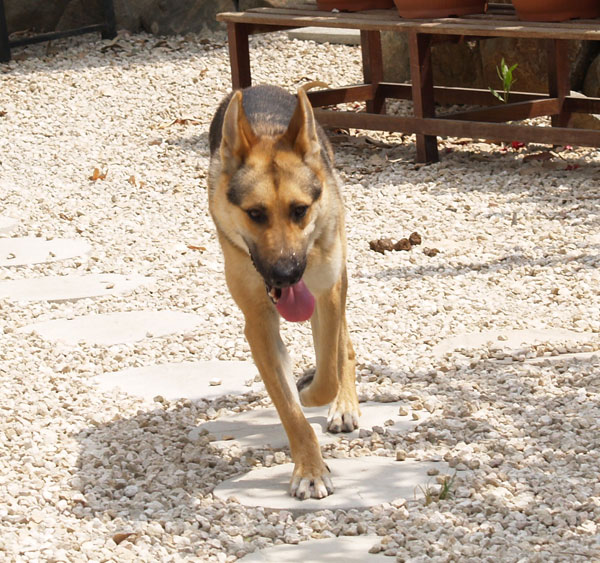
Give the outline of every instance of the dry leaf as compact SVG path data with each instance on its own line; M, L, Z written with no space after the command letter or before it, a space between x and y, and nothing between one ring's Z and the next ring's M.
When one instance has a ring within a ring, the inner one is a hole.
M136 186L136 182L135 175L134 177L133 175L129 177L128 181L131 185Z
M7 111L5 110L0 110L0 117L5 117L7 115Z
M120 532L118 533L117 533L112 536L112 540L118 545L125 540L131 536L134 535L134 532Z
M536 161L546 161L552 159L554 155L551 151L544 151L538 153L530 154L523 157L523 162Z
M190 245L192 244L188 245L187 244L187 248L192 250L205 251L206 251L206 248L202 246Z
M164 128L169 127L173 125L202 125L201 121L194 118L177 118L172 121L172 122L159 126L160 128Z
M106 179L107 173L107 172L102 173L98 168L94 168L92 176L89 177L89 180L93 181L102 180Z

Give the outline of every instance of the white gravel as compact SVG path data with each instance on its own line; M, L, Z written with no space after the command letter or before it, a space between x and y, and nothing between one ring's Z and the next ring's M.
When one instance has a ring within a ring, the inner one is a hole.
M450 499L435 501L439 485L432 475L433 503L384 504L368 510L320 511L297 517L215 499L211 490L226 478L255 466L290 461L266 448L245 455L211 449L208 437L192 430L199 422L268 403L261 393L213 401L145 401L116 392L102 393L90 382L92 376L138 366L180 361L249 359L241 318L225 287L219 250L207 209L205 177L208 163L207 129L215 107L230 85L228 57L223 36L207 42L193 36L163 40L142 34L110 44L87 37L15 51L18 59L0 68L0 214L20 221L13 235L83 239L92 245L90 256L30 266L0 268L0 279L13 280L50 275L112 273L151 276L156 282L127 295L57 303L0 301L0 548L3 561L231 561L256 548L334 535L376 534L382 536L380 550L402 561L587 561L600 558L600 359L525 364L523 357L600 350L600 161L596 149L556 149L550 160L523 160L549 147L504 148L500 145L456 139L441 143L441 163L415 167L413 141L396 134L340 135L334 141L347 207L350 281L348 319L357 353L361 395L364 400L400 400L431 413L414 431L396 436L378 432L324 447L326 457L377 455L421 460L443 459L464 470L452 485ZM28 324L81 315L142 309L173 310L200 315L200 326L188 332L127 345L62 345L17 331ZM252 40L254 81L275 83L293 89L306 80L322 80L336 86L361 81L358 48L289 41L281 34ZM541 344L499 362L493 345L436 359L431 349L442 340L464 331L559 328L592 334L588 344ZM299 375L313 363L308 326L283 328ZM419 231L424 244L408 252L376 253L368 249L370 239L403 237ZM422 247L441 249L435 257L424 255ZM92 181L95 167L107 177Z

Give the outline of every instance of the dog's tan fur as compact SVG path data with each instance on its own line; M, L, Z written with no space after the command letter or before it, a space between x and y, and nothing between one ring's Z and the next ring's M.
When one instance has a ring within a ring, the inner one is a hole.
M274 87L258 87L250 91L237 91L222 103L211 126L211 161L209 173L209 206L224 255L226 279L229 291L245 316L245 333L255 362L288 436L294 467L289 493L300 498L323 497L333 492L329 471L323 460L316 436L301 410L287 352L279 333L279 314L267 294L263 277L255 264L270 265L282 256L294 256L306 263L302 279L317 301L311 321L316 358L315 376L299 382L299 399L304 406L330 405L328 424L330 431L351 431L357 427L359 411L355 385L355 358L346 323L345 306L347 289L345 228L343 203L332 166L333 156L330 146L315 119L305 91L299 90L295 109L291 115L281 115L283 107L288 108L293 97ZM307 213L299 219L290 217L290 210L305 208ZM250 213L262 213L266 219L260 224L251 218Z

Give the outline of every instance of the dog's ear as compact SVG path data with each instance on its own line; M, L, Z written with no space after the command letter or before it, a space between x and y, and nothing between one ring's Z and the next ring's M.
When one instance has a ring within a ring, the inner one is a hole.
M229 103L224 116L221 146L221 158L223 163L234 163L238 166L242 164L246 158L254 144L257 142L257 138L251 127L243 108L243 99L242 92L238 90L233 95Z
M321 150L314 114L308 97L304 89L299 89L297 95L297 104L287 130L283 137L293 148L295 152L301 156L307 163L315 162L319 159Z

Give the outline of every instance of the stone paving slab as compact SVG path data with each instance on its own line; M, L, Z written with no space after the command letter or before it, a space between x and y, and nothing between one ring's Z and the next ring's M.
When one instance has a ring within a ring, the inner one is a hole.
M204 429L217 438L211 445L220 448L227 448L234 444L243 449L263 447L267 445L274 449L281 449L289 444L275 407L255 409L225 418L207 422L200 425L198 429ZM392 420L395 424L389 426L385 426L388 430L405 433L410 431L430 414L425 411L419 411L419 420L413 420L411 414L403 416L398 414L399 408L403 403L398 402L392 403L366 402L360 404L361 414L359 421L359 429L349 433L332 434L327 431L327 419L328 407L303 408L306 416L316 434L320 444L332 443L342 437L352 440L359 437L360 428L371 430L374 425L384 427L384 423L388 420Z
M0 216L0 233L4 234L9 233L17 227L18 221L10 217L4 216Z
M291 39L310 40L320 43L342 44L351 45L360 45L360 30L313 27L305 27L289 31L287 34Z
M476 349L491 343L498 347L505 349L518 349L536 344L569 341L584 343L593 338L593 334L577 332L563 329L552 329L499 330L462 334L443 340L433 348L434 355L439 359L443 358L446 354L458 349Z
M61 260L85 255L90 252L91 247L88 242L83 240L67 239L57 239L47 240L36 237L16 237L0 239L0 266L20 266Z
M600 361L600 351L595 351L593 352L569 353L550 356L542 356L534 358L528 358L522 363L529 364L539 365L542 364L553 364L571 360L596 362Z
M108 295L112 295L130 292L141 285L151 283L153 279L137 274L126 275L114 274L91 274L85 275L48 276L47 277L0 281L0 297L22 302L35 301L61 302Z
M386 556L381 553L375 554L368 553L370 548L382 541L380 536L373 535L369 536L342 536L334 538L303 541L298 544L284 544L256 551L240 559L245 563L325 563L332 562L357 563L384 562L393 563L394 558Z
M43 338L52 341L62 341L68 344L75 345L81 341L91 344L104 345L110 345L128 343L139 341L145 338L163 336L174 333L180 333L192 330L200 324L201 319L197 315L175 311L163 310L165 311L143 311L121 312L102 314L92 314L71 319L60 319L28 325L18 330L27 333L34 332Z
M326 509L364 509L401 498L411 501L423 497L423 489L435 482L435 477L429 476L427 471L436 471L440 474L448 474L452 472L445 462L397 461L389 457L364 456L364 457L341 459L325 459L331 471L335 493L322 499L312 499L300 500L289 495L288 490L294 464L288 463L271 467L256 469L223 482L214 489L215 496L222 499L234 498L244 506L259 506L270 509L285 509L297 514Z
M203 362L189 362L162 364L128 369L117 372L103 374L94 378L101 391L109 391L115 388L119 388L127 393L149 399L159 396L172 400L183 398L194 400L201 399L211 399L230 394L240 395L253 391L264 390L262 383L255 383L254 379L258 372L253 362L229 361L205 361Z

